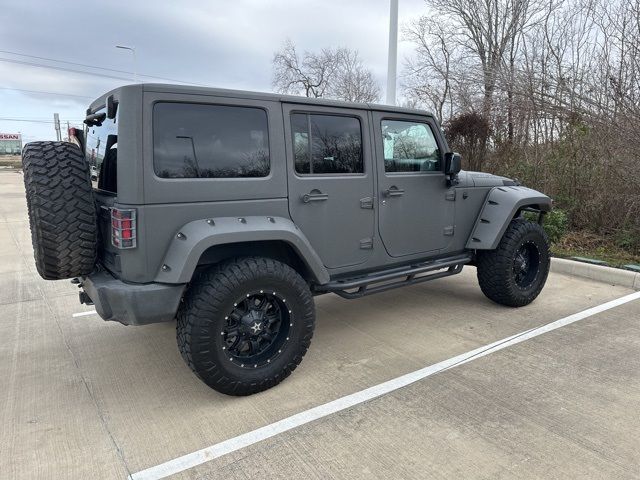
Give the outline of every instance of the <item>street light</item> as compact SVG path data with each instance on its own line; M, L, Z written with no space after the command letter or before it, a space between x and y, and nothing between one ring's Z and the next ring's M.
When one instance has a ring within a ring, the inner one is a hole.
M398 0L390 0L389 38L388 57L387 86L386 99L386 103L390 105L396 105L396 99L397 55L398 21Z
M176 136L176 138L181 139L190 140L193 154L194 156L194 161L196 169L196 176L200 178L200 169L197 157L194 140L192 136Z
M134 82L138 84L138 79L137 60L136 51L135 47L124 46L120 45L116 45L116 48L121 49L127 50L131 51L133 56L134 70Z

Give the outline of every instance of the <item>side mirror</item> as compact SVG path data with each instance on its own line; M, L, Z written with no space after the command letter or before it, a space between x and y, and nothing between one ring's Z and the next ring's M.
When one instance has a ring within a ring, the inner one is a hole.
M461 158L460 154L452 152L447 152L444 157L445 161L445 173L451 177L455 177L461 170Z
M107 118L111 119L115 119L117 111L118 104L114 99L113 95L109 95L106 100L106 102Z

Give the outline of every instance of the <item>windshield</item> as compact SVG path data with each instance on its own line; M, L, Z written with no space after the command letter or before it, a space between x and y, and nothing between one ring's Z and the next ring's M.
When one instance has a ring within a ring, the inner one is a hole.
M93 125L89 126L86 138L86 158L89 163L93 188L113 193L117 193L117 118L117 113L115 119L105 118L101 125ZM95 113L106 113L105 108Z

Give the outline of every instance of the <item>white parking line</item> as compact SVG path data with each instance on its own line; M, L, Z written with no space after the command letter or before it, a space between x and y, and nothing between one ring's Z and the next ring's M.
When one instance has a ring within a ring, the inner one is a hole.
M96 310L92 310L88 311L82 312L72 314L72 317L78 317L90 315L97 314Z
M463 364L562 327L640 298L640 292L636 292L612 301L596 306L542 326L525 331L410 373L302 412L249 432L130 475L128 480L154 480L164 478L210 461L327 416L379 397L440 372Z

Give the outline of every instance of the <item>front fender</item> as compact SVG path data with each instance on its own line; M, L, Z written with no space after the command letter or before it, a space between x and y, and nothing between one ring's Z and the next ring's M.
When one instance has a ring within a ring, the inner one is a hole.
M550 211L552 207L552 200L547 196L535 190L521 186L502 186L491 189L480 212L466 244L466 249L491 250L496 248L509 224L519 210L526 207L531 207L544 212Z
M163 283L185 283L190 281L201 256L208 248L216 245L254 241L284 241L292 247L306 264L318 283L323 284L329 282L329 275L321 260L304 235L291 220L282 217L249 216L245 217L220 217L193 221L186 224L177 232L168 249L163 262L154 280Z

